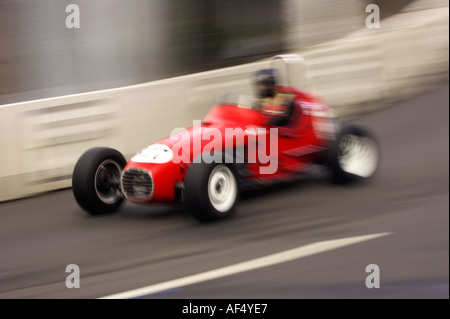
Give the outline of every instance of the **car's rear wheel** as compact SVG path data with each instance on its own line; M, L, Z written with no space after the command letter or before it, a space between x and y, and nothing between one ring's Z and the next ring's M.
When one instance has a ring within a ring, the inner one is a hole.
M97 215L109 213L116 211L122 203L124 199L120 187L120 179L122 171L126 163L124 156L116 150L109 148L92 148L81 155L74 168L72 176L72 188L75 199L81 208L88 213L92 215Z
M237 175L233 165L218 163L202 163L192 163L189 168L185 180L185 199L194 217L201 222L207 222L227 218L234 214L239 194Z
M326 162L331 169L331 173L332 181L340 184L358 181L366 181L371 179L375 174L378 169L380 156L378 143L372 135L365 129L359 126L350 124L343 126L336 139L329 149Z

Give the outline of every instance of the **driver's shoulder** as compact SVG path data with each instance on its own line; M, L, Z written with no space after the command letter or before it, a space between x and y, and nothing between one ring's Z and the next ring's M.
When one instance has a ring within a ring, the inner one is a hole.
M274 96L273 99L272 103L275 105L289 105L293 103L296 99L296 94L295 94L292 92L281 91L277 91Z
M303 97L306 93L299 89L294 87L288 86L280 86L276 88L275 93L275 98L277 98L286 102L295 102L295 101L303 99Z

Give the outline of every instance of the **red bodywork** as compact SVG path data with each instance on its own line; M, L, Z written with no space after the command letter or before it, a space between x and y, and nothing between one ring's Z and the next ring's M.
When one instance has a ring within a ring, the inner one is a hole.
M227 104L221 104L213 107L200 124L185 130L176 135L160 140L153 144L162 144L168 146L177 156L177 161L172 160L164 163L152 163L130 160L123 170L134 168L143 169L150 172L153 179L153 191L152 198L143 202L172 202L178 200L177 187L182 189L184 179L190 164L204 152L218 152L241 147L245 149L244 154L248 154L248 146L251 138L258 139L258 145L262 142L266 143L266 153L271 149L270 134L262 135L257 137L251 133L263 128L267 133L272 129L278 129L277 141L278 145L275 154L271 154L271 161L276 160L276 170L269 174L261 172L261 168L269 166L270 162L263 164L258 156L255 163L245 163L248 174L240 178L256 182L265 181L274 181L289 178L301 172L320 157L322 150L326 149L334 134L332 117L330 108L315 97L302 91L297 90L290 87L279 87L278 91L295 94L295 107L290 121L284 127L279 127L268 125L268 116L254 109ZM215 138L213 133L221 132L221 138ZM143 201L127 197L128 200L142 203ZM228 134L232 130L234 135Z

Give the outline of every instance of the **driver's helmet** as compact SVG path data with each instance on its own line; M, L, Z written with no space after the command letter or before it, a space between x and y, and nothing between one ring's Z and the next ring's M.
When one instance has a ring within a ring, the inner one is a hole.
M261 69L253 73L251 78L257 97L262 98L266 98L275 96L275 88L277 83L276 78L276 70L272 68L265 69Z

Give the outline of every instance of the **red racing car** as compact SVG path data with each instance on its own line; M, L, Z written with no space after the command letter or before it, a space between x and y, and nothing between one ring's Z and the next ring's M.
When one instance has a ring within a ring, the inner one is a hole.
M240 192L253 187L259 187L292 179L306 173L312 165L327 168L333 181L340 183L369 180L378 169L379 147L371 133L365 128L350 123L339 123L333 116L333 110L327 105L308 93L289 87L278 87L276 99L293 101L294 107L289 122L282 126L270 125L270 114L262 113L251 97L238 94L228 94L224 100L211 108L205 118L187 129L180 130L140 151L128 162L119 151L109 148L91 148L81 155L74 168L72 179L73 194L80 207L88 213L94 215L115 212L125 199L134 203L144 204L181 202L187 205L195 218L203 223L228 217L235 212Z

